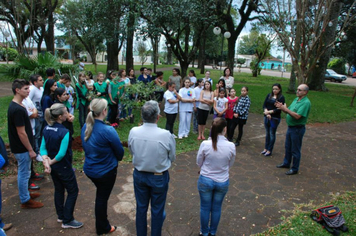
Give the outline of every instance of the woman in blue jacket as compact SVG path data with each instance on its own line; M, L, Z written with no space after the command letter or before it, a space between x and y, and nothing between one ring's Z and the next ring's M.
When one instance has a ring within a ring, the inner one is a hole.
M104 99L94 99L89 106L90 110L87 117L86 122L82 129L81 134L82 143L85 153L84 172L95 185L97 189L95 204L96 230L98 235L103 234L111 233L115 231L117 227L115 226L111 226L107 218L107 204L116 179L117 173L118 161L122 160L124 154L124 150L116 130L112 126L106 125L103 121L107 116L107 101Z

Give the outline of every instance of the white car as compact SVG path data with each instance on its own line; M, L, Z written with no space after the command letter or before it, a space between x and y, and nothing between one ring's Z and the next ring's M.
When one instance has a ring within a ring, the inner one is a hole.
M338 74L333 70L331 69L327 69L325 73L325 80L330 80L332 82L337 82L341 83L341 82L346 80L348 78L344 75Z

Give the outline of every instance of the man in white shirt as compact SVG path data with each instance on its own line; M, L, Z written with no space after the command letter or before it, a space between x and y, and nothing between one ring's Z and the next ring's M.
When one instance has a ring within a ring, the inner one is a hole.
M133 164L135 168L133 175L134 181L134 188L137 206L136 211L136 228L138 236L147 236L147 209L151 201L151 213L152 220L151 231L151 235L160 236L166 215L164 210L168 190L169 176L168 170L171 166L171 162L175 161L176 157L175 153L176 145L174 137L168 130L162 129L157 127L160 111L157 101L150 100L145 103L141 110L141 114L144 124L139 127L135 127L131 129L128 140L128 146L133 156Z
M43 113L41 106L41 100L43 93L43 86L44 82L42 77L37 74L35 74L30 76L30 80L32 84L30 87L30 91L29 98L33 103L34 104L38 114L36 118L33 118L35 122L35 131L34 135L35 143L35 150L34 150L38 155L39 151L42 133L41 129L43 121L44 118Z

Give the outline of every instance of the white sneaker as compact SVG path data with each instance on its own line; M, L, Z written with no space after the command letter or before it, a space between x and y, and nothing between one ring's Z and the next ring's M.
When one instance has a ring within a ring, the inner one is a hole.
M187 138L188 138L188 135L185 135L182 137Z
M43 162L43 159L41 155L39 153L36 157L36 160L40 162Z
M172 134L175 139L177 138L177 136L173 134Z
M181 136L179 136L178 139L183 139L183 137Z

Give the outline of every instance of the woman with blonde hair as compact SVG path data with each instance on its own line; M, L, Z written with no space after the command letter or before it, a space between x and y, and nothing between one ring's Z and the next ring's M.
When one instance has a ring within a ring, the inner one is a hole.
M40 153L43 158L45 166L46 166L47 162L50 168L46 167L46 171L51 174L55 190L54 197L56 212L58 217L57 222L62 222L62 228L79 228L83 226L83 223L79 222L74 219L73 214L79 190L78 187L75 174L72 167L72 152L71 148L72 142L70 131L61 124L68 119L69 112L63 103L56 103L45 110L45 119L48 124L42 131L43 135L41 144ZM67 197L65 202L65 189L67 192Z
M116 180L118 163L123 158L124 152L120 139L114 128L104 123L104 120L107 115L107 108L108 102L104 99L100 99L96 98L90 103L88 117L87 115L86 123L83 127L81 133L82 144L85 154L85 160L83 169L88 178L94 183L97 189L96 194L95 206L96 228L97 235L115 232L117 226L111 226L107 218L107 203Z
M202 142L197 155L197 164L200 168L200 175L198 181L198 189L200 197L200 235L206 236L211 235L216 235L217 228L220 220L221 212L221 207L229 186L229 170L235 161L236 151L234 144L226 139L225 136L227 129L227 123L224 118L218 117L213 120L211 131L211 139Z

